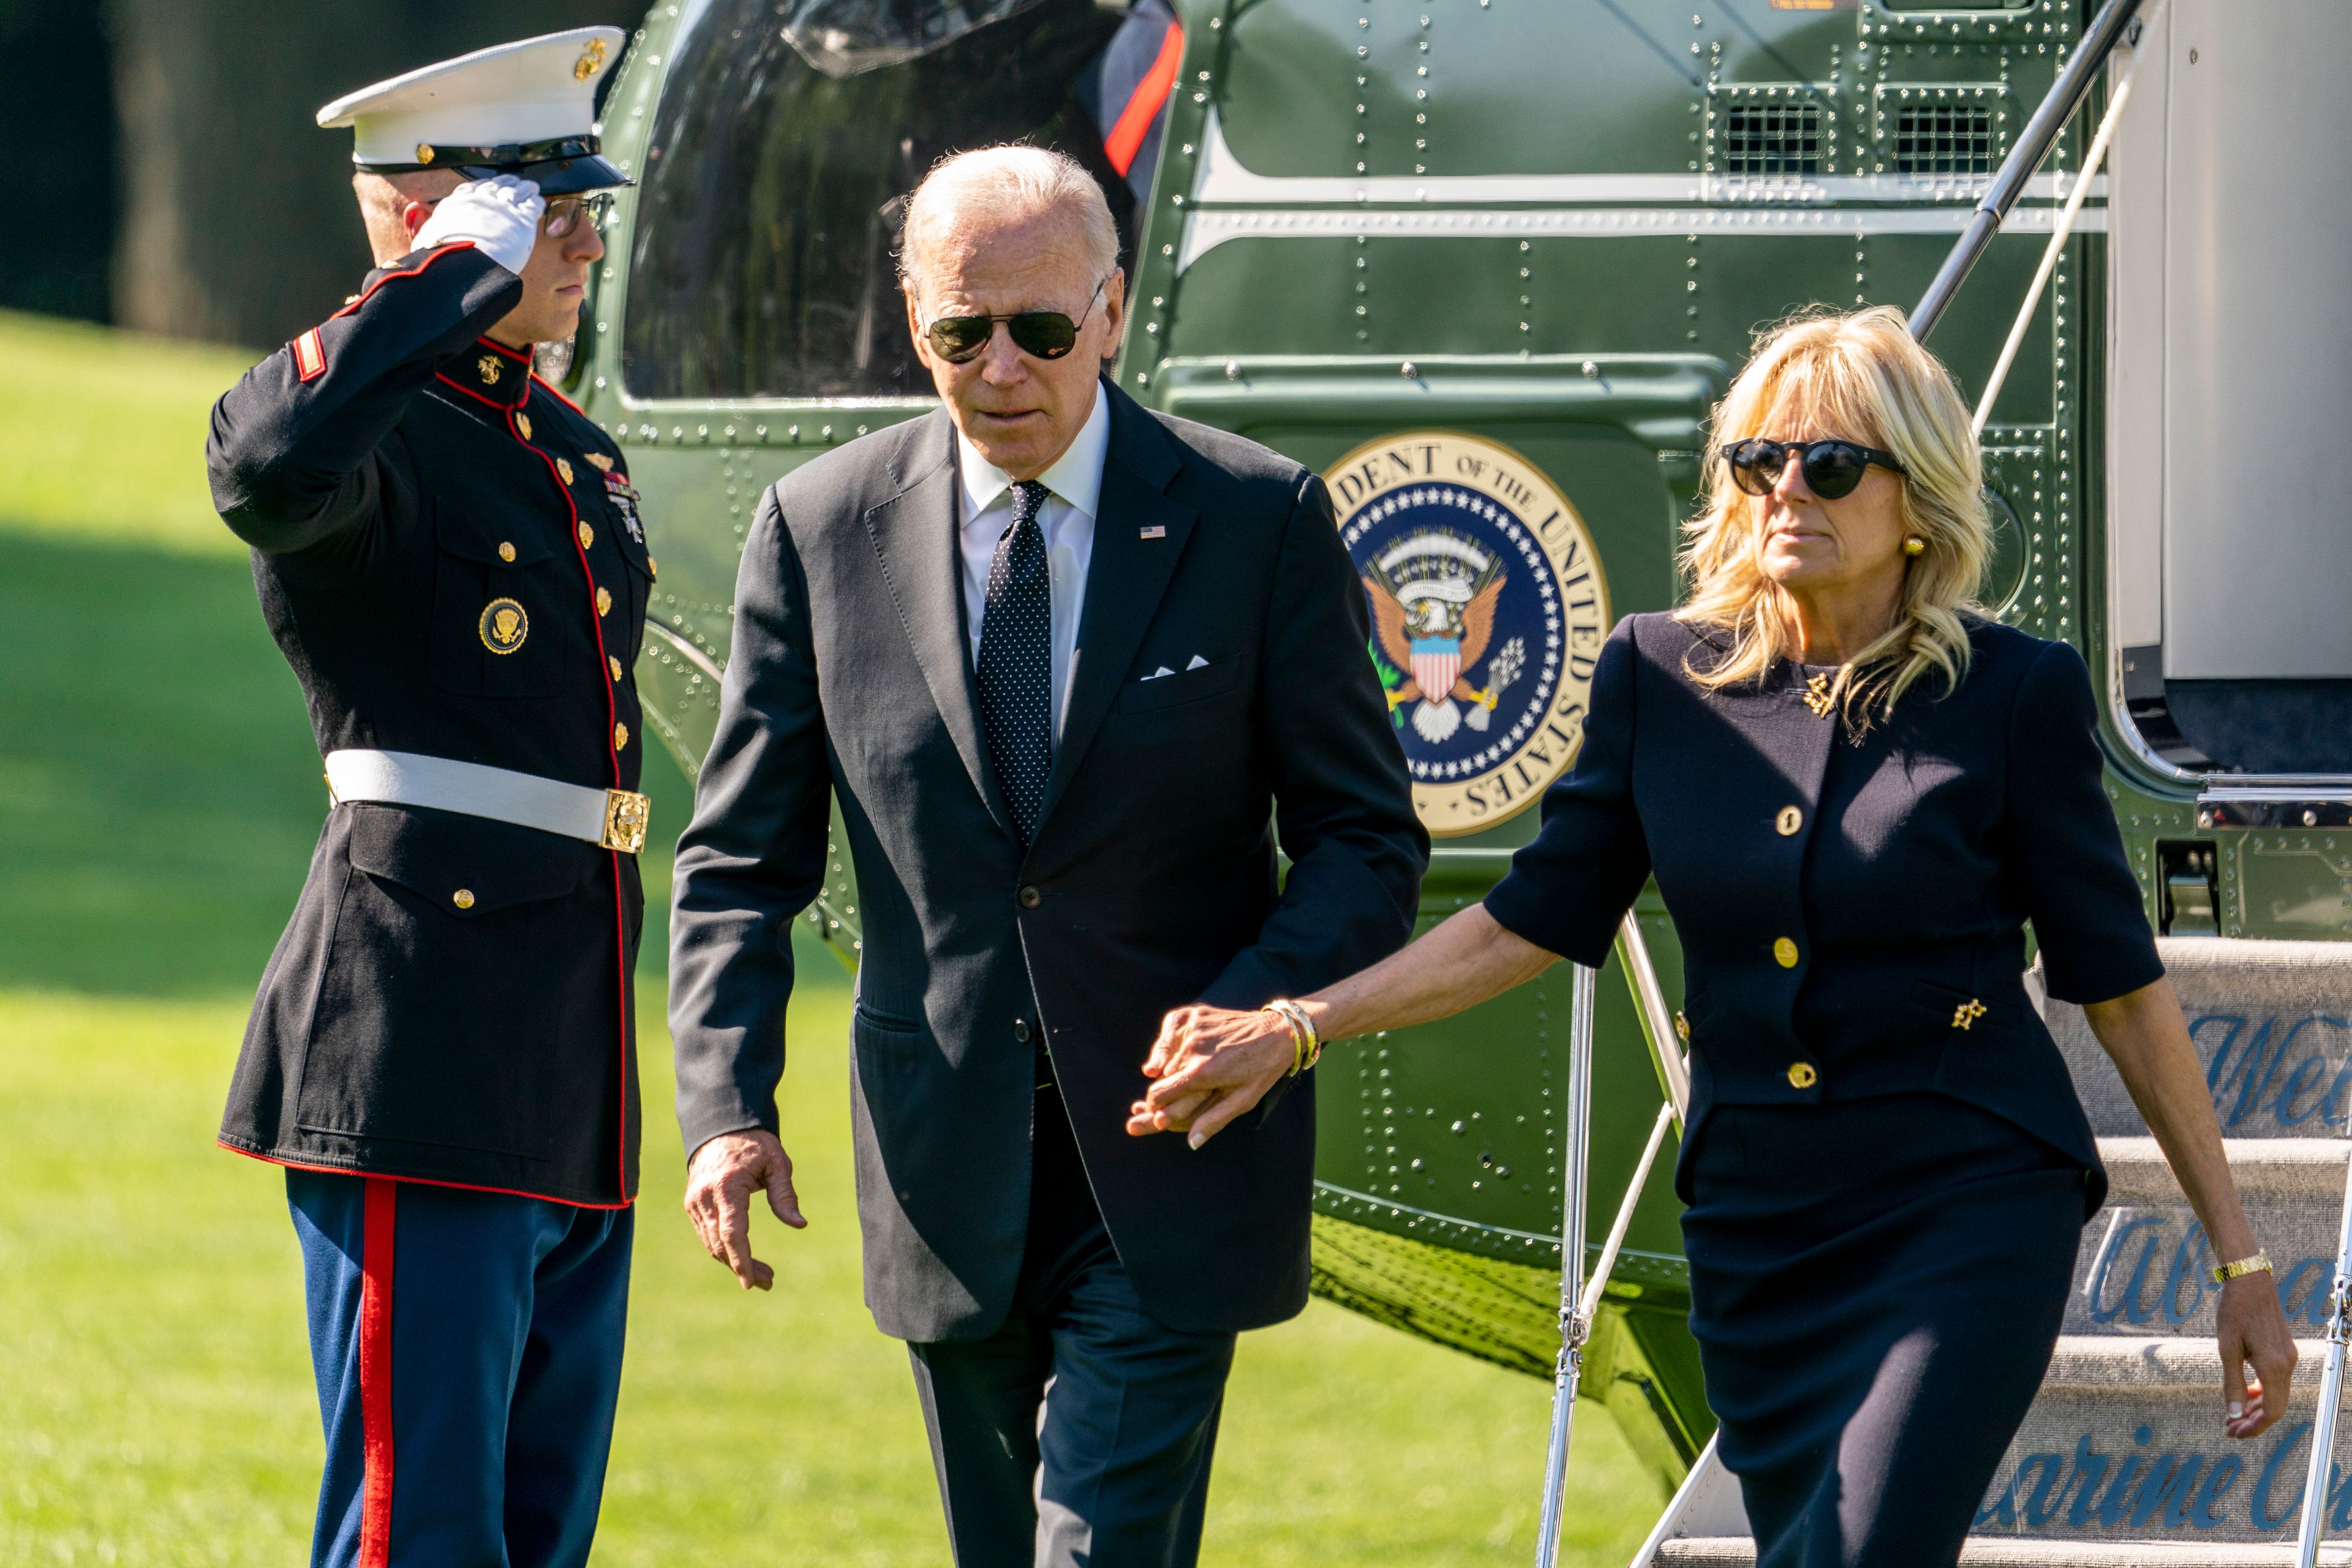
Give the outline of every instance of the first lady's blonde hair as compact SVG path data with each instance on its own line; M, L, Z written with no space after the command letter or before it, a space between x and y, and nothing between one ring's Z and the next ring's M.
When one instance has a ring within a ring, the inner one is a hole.
M1692 676L1709 689L1761 679L1782 659L1799 656L1788 594L1761 570L1768 500L1739 490L1720 451L1726 444L1752 437L1847 439L1894 453L1907 472L1898 480L1904 532L1923 542L1923 551L1909 558L1895 623L1842 668L1832 690L1850 723L1867 724L1931 671L1950 689L1965 676L1971 650L1962 613L1983 613L1975 597L1991 546L1982 494L1981 458L1968 411L1944 366L1914 339L1899 311L1880 307L1844 314L1811 314L1788 321L1765 333L1715 414L1704 474L1707 503L1687 528L1681 563L1691 590L1677 619L1730 632L1728 652Z

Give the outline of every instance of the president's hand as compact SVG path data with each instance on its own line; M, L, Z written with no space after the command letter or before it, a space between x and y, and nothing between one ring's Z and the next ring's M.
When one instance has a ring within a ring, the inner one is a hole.
M806 1228L793 1184L793 1164L777 1136L761 1129L713 1136L695 1151L689 1163L684 1205L706 1249L713 1258L727 1264L744 1289L772 1289L774 1270L752 1256L748 1237L751 1192L764 1188L774 1216L791 1227Z
M1194 1005L1168 1013L1142 1073L1158 1080L1132 1108L1127 1130L1136 1137L1170 1130L1188 1131L1190 1146L1196 1150L1223 1127L1253 1107L1294 1067L1296 1053L1289 1026L1276 1015L1261 1011L1240 1012Z

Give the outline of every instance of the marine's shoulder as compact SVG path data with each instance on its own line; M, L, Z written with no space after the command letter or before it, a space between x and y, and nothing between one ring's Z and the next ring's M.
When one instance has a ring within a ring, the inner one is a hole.
M614 468L626 474L626 459L619 444L560 389L533 372L532 393L528 407L543 421L557 424L574 445L586 452L608 460Z

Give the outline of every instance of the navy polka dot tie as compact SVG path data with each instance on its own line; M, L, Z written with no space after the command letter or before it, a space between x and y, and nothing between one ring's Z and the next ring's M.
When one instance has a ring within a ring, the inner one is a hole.
M987 581L977 671L977 686L986 739L994 770L1024 850L1034 839L1052 759L1051 701L1052 603L1046 549L1039 517L1049 490L1034 479L1013 486L1013 521L996 544Z

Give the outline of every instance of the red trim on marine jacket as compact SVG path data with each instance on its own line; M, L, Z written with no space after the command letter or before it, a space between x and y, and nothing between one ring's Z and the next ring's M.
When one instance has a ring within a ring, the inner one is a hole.
M216 1148L280 1168L299 1170L349 1176L357 1175L369 1179L525 1198L583 1210L617 1211L634 1206L631 1198L616 1203L596 1203L528 1191L405 1175L380 1176L353 1166L329 1165L294 1160L240 1146L216 1135Z
M352 313L365 304L378 289L394 279L416 276L444 257L476 247L471 239L453 240L436 248L415 267L387 273L372 283L356 298L328 319L333 321Z
M397 1183L373 1176L366 1181L363 1213L359 1346L363 1464L357 1568L388 1568L394 1461L392 1384L393 1326Z
M528 405L530 383L526 382L524 396L512 405L499 403L451 378L445 374L436 371L435 379L494 410L503 414L521 409Z
M298 371L298 381L307 383L323 374L327 366L320 328L315 327L303 332L289 345Z
M534 368L530 379L585 419L584 411L553 384L539 375Z
M625 901L618 850L611 851L616 938L616 968L620 1062L619 1126L616 1131L616 1191L631 1196L626 1170L630 1010ZM572 523L570 532L589 593L587 607L598 648L597 670L601 679L611 666L594 597L597 584L579 535L580 519L571 488L564 482L552 457L534 447L514 429L510 410L508 425L517 442L541 458L565 503ZM606 678L602 681L607 700L607 717L604 739L610 760L613 789L623 787L618 747L614 744L614 727L618 723L616 683ZM530 383L526 384L524 402L529 401ZM636 738L641 749L645 743L641 733Z
M526 365L530 364L530 356L527 353L499 342L484 334L476 339L478 345L489 349L506 358Z
M1181 63L1184 36L1181 25L1171 21L1164 35L1160 51L1103 142L1106 154L1116 172L1124 178L1173 88Z

